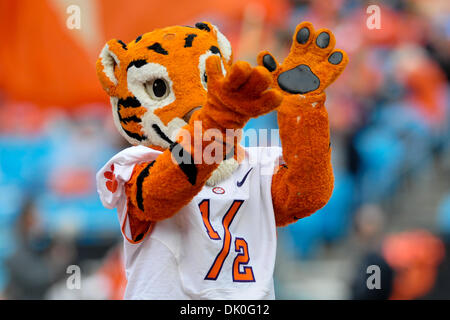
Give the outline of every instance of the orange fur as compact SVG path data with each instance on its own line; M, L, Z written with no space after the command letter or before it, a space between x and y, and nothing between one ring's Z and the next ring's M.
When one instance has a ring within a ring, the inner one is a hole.
M144 137L139 143L164 152L152 163L142 163L135 166L131 179L126 183L125 190L128 197L128 212L133 239L151 230L152 223L173 216L199 192L218 164L195 164L196 175L194 181L187 178L187 174L173 158L172 151L165 146L142 135L152 129L145 127L144 121L122 120L134 117L141 119L150 111L166 126L175 118L181 119L193 109L200 106L183 128L194 137L194 121L201 121L201 130L217 129L224 135L213 143L225 149L223 155L227 154L231 147L225 139L226 129L241 129L250 118L267 113L279 106L278 117L284 157L288 167L283 166L273 177L272 193L277 225L282 227L314 212L326 204L332 193L333 183L328 117L324 106L325 96L323 90L340 75L348 61L345 51L333 50L335 42L334 36L326 28L315 33L311 23L300 24L295 31L307 26L311 32L310 40L304 44L294 43L287 58L270 73L263 67L251 67L248 63L239 61L232 65L232 58L225 59L222 53L213 55L206 60L207 91L203 86L199 69L199 58L212 47L219 47L218 32L211 24L205 23L210 31L178 26L155 30L126 45L118 40L110 40L104 50L111 56L102 55L97 64L98 76L106 92L119 100L117 111L120 122L119 131ZM133 62L138 60L147 63L156 63L166 68L173 85L173 93L176 99L170 103L152 110L144 105L127 106L125 100L138 101L128 86L127 69ZM317 89L304 95L291 94L282 90L276 80L281 73L300 64L308 65L321 82ZM206 144L195 145L181 136L173 143L181 145L186 152L203 154ZM326 48L318 48L313 42L318 34L324 31L330 34L330 45ZM333 53L337 51L343 54L342 62L332 66L326 59ZM147 48L157 42L170 54L162 54ZM195 34L194 45L185 47L186 38L191 34ZM106 69L107 58L111 62L111 57L115 60L113 69ZM268 52L262 52L258 58L259 65L263 65L263 58ZM238 154L238 141L233 141L236 158ZM224 77L222 68L227 72Z
M273 57L275 70L272 70L273 86L287 95L278 109L278 121L283 150L283 157L287 165L280 167L273 177L272 186L272 194L277 226L285 226L311 214L324 206L328 201L332 193L334 180L331 161L330 133L329 128L328 115L324 105L325 99L324 89L333 82L344 69L348 61L346 53L341 50L334 50L335 38L329 29L320 29L315 31L311 23L305 22L298 25L294 34L292 47L289 54L280 66ZM320 80L320 86L316 89L303 95L290 93L282 90L278 82L278 77L284 72L300 65L307 65ZM328 46L320 49L315 42L318 35L324 31L330 36ZM301 28L308 28L310 34L308 40L302 44L296 41L296 36ZM328 62L328 57L335 52L341 52L343 61L335 65ZM270 52L264 51L258 55L258 64L264 65L263 58Z
M227 77L222 77L217 57L213 57L207 60L207 70L209 82L208 98L203 108L194 114L189 124L183 128L189 131L192 138L194 134L194 121L201 121L203 133L210 128L219 129L224 134L222 141L214 142L224 146L223 154L227 155L225 133L226 129L231 127L242 128L250 117L267 112L279 105L282 97L275 91L266 91L262 85L259 95L255 92L253 87L247 87L244 78L243 85L236 89L228 90L229 79L242 71L242 64L238 63L232 66ZM179 167L172 159L171 150L167 150L158 157L148 176L144 181L142 187L144 207L148 209L143 211L138 208L136 197L138 185L137 180L140 174L148 164L136 165L131 179L126 185L126 192L132 205L128 207L131 213L143 221L157 221L166 219L176 213L184 206L200 191L213 170L217 168L218 164L197 164L197 181L195 185L190 184ZM185 149L194 153L195 148L202 148L201 155L206 144L196 146L193 141L184 141L180 138L178 141ZM266 71L259 68L251 69L250 74L256 72L261 81L268 85L270 81L270 76Z
M311 214L325 205L331 196L333 188L333 174L331 164L331 154L328 117L324 104L324 96L318 101L317 97L309 98L304 98L301 103L299 96L293 95L284 99L283 103L278 110L278 120L283 148L283 157L288 167L282 166L274 176L272 186L272 194L277 226L286 225ZM311 102L318 103L315 108L311 107Z
M176 26L159 29L142 35L139 41L135 40L127 44L125 49L123 44L116 39L108 41L107 46L117 59L119 63L115 65L114 72L118 85L114 84L105 74L101 57L97 62L96 68L99 79L105 90L111 96L125 99L133 95L128 89L127 76L127 68L132 61L143 60L150 62L155 62L166 67L173 83L173 92L176 97L174 102L161 108L154 110L154 114L166 125L174 118L181 118L192 109L203 105L206 98L206 92L202 85L198 68L199 57L206 52L213 46L218 46L217 38L212 25L208 24L211 32L180 26ZM122 108L120 112L123 116L135 115L141 117L144 112L138 108L126 110ZM160 43L168 55L160 54L147 48L156 43ZM186 36L190 34L196 34L192 47L184 48ZM142 133L142 124L138 124L129 128L134 133ZM229 62L222 58L222 62L225 69L229 69Z
M226 129L241 129L249 119L271 111L279 105L283 96L275 90L267 90L271 82L270 73L262 67L253 68L248 63L239 61L232 65L232 55L227 58L225 52L217 52L220 47L218 31L211 24L205 23L209 31L178 26L155 30L127 44L114 39L108 42L97 63L97 70L100 81L108 94L118 99L117 112L119 130L123 134L143 136L153 128L145 128L144 118L150 111L166 126L175 118L182 119L189 112L198 106L202 108L192 114L189 121L183 128L194 138L194 121L200 121L203 136L208 129L218 129L223 136L214 141L215 146L224 148L223 155L227 155L234 145L235 158L239 154L238 140L228 146L225 136ZM171 150L156 141L141 139L140 143L164 152L152 163L142 163L135 166L130 180L126 183L125 188L128 199L128 214L133 241L151 228L151 223L168 218L175 214L193 198L203 187L208 178L217 167L218 163L208 164L204 162L190 166L190 170L196 171L195 178L188 175L174 159ZM152 109L144 105L133 93L129 87L128 69L137 62L139 68L150 63L161 65L166 69L170 78L175 99L171 103ZM203 143L199 145L180 136L171 146L177 144L190 154L203 154L204 149L208 144ZM205 65L208 90L205 90L199 66L200 57L211 51L217 53L206 59ZM186 40L190 34L193 38L192 45L188 46ZM148 49L156 43L160 45L157 51ZM160 128L168 138L169 133Z

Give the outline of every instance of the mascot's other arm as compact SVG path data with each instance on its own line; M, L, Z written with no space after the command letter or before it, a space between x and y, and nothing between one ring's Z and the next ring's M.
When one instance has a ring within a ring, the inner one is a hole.
M247 62L238 62L233 65L226 76L224 77L221 70L219 57L213 56L206 61L206 69L208 80L208 95L206 104L199 110L194 113L185 129L189 131L190 137L194 137L194 121L200 121L203 133L208 129L218 129L224 135L222 141L213 143L218 143L225 148L225 129L241 129L249 119L271 111L279 105L283 97L276 89L267 90L272 81L269 72L262 67L252 68ZM185 163L177 164L172 157L172 151L195 153L194 139L185 142L181 135L177 142L179 146L165 151L152 163L143 163L135 166L131 179L126 185L126 191L128 198L128 212L132 218L130 222L133 230L133 224L140 225L136 219L143 221L158 221L169 218L176 213L192 199L201 189L218 164L207 164L203 160L201 164ZM205 143L202 143L199 154L203 155Z
M324 105L325 99L324 89L340 75L348 61L346 53L341 50L334 50L335 39L332 33L327 29L322 29L315 31L311 23L305 22L297 26L290 53L282 65L278 65L272 55L265 51L260 53L258 57L258 63L264 66L272 73L274 81L273 86L283 92L286 96L278 109L278 120L285 164L279 167L272 180L272 196L276 222L277 226L285 226L311 214L324 206L331 196L334 182L331 160L330 132L327 112Z

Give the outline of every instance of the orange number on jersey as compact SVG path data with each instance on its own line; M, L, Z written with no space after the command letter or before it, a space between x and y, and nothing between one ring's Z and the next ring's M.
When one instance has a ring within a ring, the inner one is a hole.
M235 200L224 216L222 222L224 233L223 246L213 263L204 280L216 280L229 253L232 240L232 236L229 230L229 228L233 220L244 201L245 200ZM244 273L239 273L239 266L242 264L247 264L249 260L247 244L243 238L237 238L235 244L235 251L239 253L234 261L233 272L233 280L245 282L254 281L253 272L251 267L244 267ZM211 239L216 240L220 240L220 237L210 224L209 217L209 200L203 200L199 205L202 216L207 232ZM241 254L241 248L243 251ZM247 275L248 272L251 275Z
M248 266L244 266L242 273L239 266L248 264L250 260L248 252L248 246L246 241L242 238L235 238L235 250L238 254L235 259L233 265L233 281L238 282L254 282L255 280L252 268Z
M214 240L219 240L221 239L218 233L212 227L209 219L209 215L210 209L209 210L210 203L209 199L204 199L199 205L200 211L202 215L203 222L205 226L207 232L210 238Z
M242 200L235 200L225 215L224 215L222 223L224 228L224 237L222 250L219 253L204 280L216 280L219 274L225 260L229 253L231 244L231 234L229 230L229 226L230 226L237 212L244 201Z

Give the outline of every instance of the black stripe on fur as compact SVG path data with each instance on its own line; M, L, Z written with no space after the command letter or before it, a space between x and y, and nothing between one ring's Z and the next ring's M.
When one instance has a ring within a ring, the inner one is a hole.
M195 24L195 27L201 30L205 30L205 31L209 32L211 31L209 27L206 23L200 22L199 22Z
M215 46L211 46L209 50L214 54L219 54L221 57L221 53L219 49L220 48L218 48Z
M157 124L153 124L152 127L154 130L158 135L161 138L165 141L168 142L171 146L174 143L161 129Z
M148 177L150 173L150 168L154 165L155 161L153 161L147 165L140 173L137 178L136 183L137 184L136 201L139 209L143 211L144 211L143 196L142 191L143 183L146 177Z
M132 116L124 118L123 119L120 113L121 107L121 106L126 107L133 107L133 108L141 106L140 102L135 98L133 97L129 97L125 99L119 99L117 107L117 114L123 130L130 137L137 140L138 141L142 141L147 139L148 138L144 135L143 135L129 131L124 128L122 124L126 124L130 121L141 122L141 119L136 116Z
M136 60L132 61L127 67L127 70L131 67L133 66L137 68L139 68L145 65L146 63L147 65L147 61L145 60Z
M188 34L184 40L185 40L185 44L184 46L185 48L190 47L192 47L192 44L195 37L197 37L197 34Z
M117 40L118 43L122 45L121 46L124 48L122 49L128 50L127 45L121 40Z
M146 47L150 50L152 50L160 54L167 55L168 55L168 52L163 48L162 47L160 43L157 42L152 45L148 47Z
M119 99L118 104L126 108L136 108L141 106L141 104L139 100L137 98L133 97L127 97L126 99L122 99L122 98Z
M197 168L194 163L194 161L191 154L187 153L187 151L180 145L176 142L174 142L162 131L158 125L154 124L153 123L152 127L157 134L164 140L170 144L169 148L177 162L180 168L187 177L189 182L193 185L195 185L197 176ZM186 158L188 158L188 162L186 163L182 161Z
M134 115L132 116L127 117L125 118L121 118L120 116L120 121L125 124L127 124L129 122L135 122L139 123L143 121L138 117Z
M198 171L191 154L190 154L179 144L175 142L170 146L170 150L178 165L183 172L186 176L188 180L191 185L195 185L197 177ZM189 158L187 163L183 162L184 158Z

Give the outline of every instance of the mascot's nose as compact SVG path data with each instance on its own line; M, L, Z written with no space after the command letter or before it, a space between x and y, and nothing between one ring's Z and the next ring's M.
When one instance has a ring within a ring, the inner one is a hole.
M202 108L200 107L202 106L197 106L199 107L196 107L192 109L183 116L183 119L187 124L194 113L196 111Z

